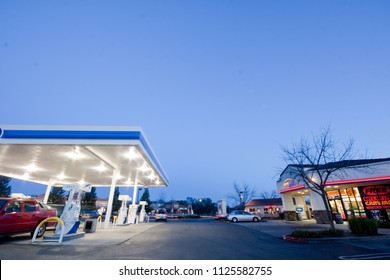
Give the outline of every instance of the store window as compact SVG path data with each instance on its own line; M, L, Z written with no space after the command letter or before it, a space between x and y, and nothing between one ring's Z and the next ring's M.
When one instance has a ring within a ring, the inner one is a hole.
M357 188L355 186L354 188L350 188L342 190L340 192L342 196L345 209L346 209L348 217L349 218L355 217L356 218L367 218L366 214L362 201L360 194Z
M357 188L349 188L340 190L336 190L327 192L328 200L333 214L339 213L344 220L356 217L357 218L366 218L366 215L360 194Z
M264 207L264 214L278 214L278 210L280 210L276 207L272 206L268 206Z

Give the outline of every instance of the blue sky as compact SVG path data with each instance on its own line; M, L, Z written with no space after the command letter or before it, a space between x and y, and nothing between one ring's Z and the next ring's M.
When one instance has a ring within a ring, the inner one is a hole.
M342 141L353 138L357 149L371 157L389 157L390 81L390 2L384 1L123 1L0 1L0 124L56 125L90 125L141 126L170 179L170 186L163 190L151 189L152 198L183 199L187 197L209 197L215 200L225 198L231 193L234 182L251 185L261 192L274 190L277 172L286 166L281 157L280 145L289 145L331 123L334 137ZM25 182L14 182L14 189L24 191Z

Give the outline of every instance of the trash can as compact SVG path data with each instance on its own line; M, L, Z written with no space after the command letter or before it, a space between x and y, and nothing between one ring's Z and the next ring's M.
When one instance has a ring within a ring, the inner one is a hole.
M302 221L302 214L301 213L297 213L297 221Z
M336 224L343 224L344 221L343 220L341 216L341 214L337 213L333 216L335 216L335 220Z
M84 223L84 232L88 233L92 233L96 231L97 223L97 219L86 219Z

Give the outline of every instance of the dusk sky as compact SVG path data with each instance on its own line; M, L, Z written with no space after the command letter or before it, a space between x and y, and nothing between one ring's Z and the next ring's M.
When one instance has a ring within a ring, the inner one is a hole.
M274 191L278 172L287 165L281 158L281 145L289 145L318 132L330 124L335 138L343 142L353 137L356 149L372 158L390 157L389 145L390 93L390 1L380 1L179 1L2 1L0 7L0 124L19 125L50 125L141 126L171 183L166 189L151 189L152 199L183 199L187 197L223 199L233 192L233 184L250 184L260 193ZM11 182L14 192L26 192L27 183ZM36 193L44 193L45 187L34 186Z

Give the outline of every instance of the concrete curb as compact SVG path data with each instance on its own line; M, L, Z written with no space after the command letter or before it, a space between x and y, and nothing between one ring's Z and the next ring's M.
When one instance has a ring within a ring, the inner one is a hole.
M301 243L309 243L309 240L307 238L303 238L295 237L288 235L284 235L282 236L283 240L285 240L290 242Z
M384 235L364 236L355 236L341 237L321 238L306 238L294 237L290 235L284 235L283 234L282 239L290 242L301 243L312 243L333 242L351 242L358 241L371 240L390 239L390 235Z

